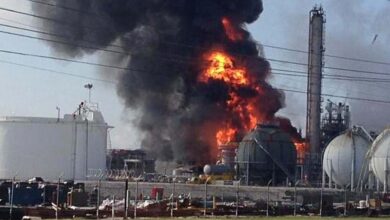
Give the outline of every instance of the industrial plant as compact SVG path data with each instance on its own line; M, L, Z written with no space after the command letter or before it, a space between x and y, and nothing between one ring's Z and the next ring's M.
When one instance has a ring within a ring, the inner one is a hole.
M0 219L21 219L25 216L38 216L45 218L94 217L134 217L222 215L334 215L390 215L390 155L390 129L386 129L378 135L362 126L353 124L349 103L323 100L322 92L325 43L325 12L321 6L314 7L309 14L309 35L308 42L306 126L303 131L294 127L288 118L275 115L284 105L284 93L266 81L273 69L244 25L255 21L263 9L261 1L252 0L250 6L239 7L231 0L229 6L219 8L216 16L204 21L203 14L209 9L199 5L198 26L191 28L192 20L186 13L178 15L176 5L151 5L157 12L161 6L161 15L177 19L176 24L184 28L170 37L155 33L162 43L148 35L145 27L120 23L114 7L108 9L97 1L91 4L111 19L110 24L122 33L96 33L92 36L100 49L109 46L109 41L124 41L121 34L125 33L139 40L139 46L126 41L124 48L135 54L129 61L129 67L119 68L125 72L118 84L118 93L124 100L126 107L137 109L142 113L134 125L143 133L141 144L137 149L109 147L109 130L116 129L106 122L98 104L83 100L73 111L62 116L58 107L58 118L4 116L0 120ZM84 50L88 53L97 49L93 47L86 49L79 46L80 36L75 34L70 48L55 48L62 53L77 53ZM165 43L174 37L192 46L184 50ZM171 52L195 57L190 64L170 56ZM146 23L159 20L153 16L144 18ZM146 49L139 38L151 45ZM70 34L53 27L60 34ZM193 9L181 6L191 14ZM34 9L44 17L46 12ZM56 20L64 20L61 13ZM165 74L154 74L157 69ZM85 86L91 91L92 83Z

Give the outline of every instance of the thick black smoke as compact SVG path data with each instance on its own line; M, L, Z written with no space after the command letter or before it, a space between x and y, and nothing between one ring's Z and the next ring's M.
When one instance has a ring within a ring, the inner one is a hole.
M96 52L90 47L107 48L119 48L110 46L111 44L121 45L124 57L130 55L130 60L118 86L118 93L125 101L127 107L139 110L142 114L136 126L146 134L142 146L163 160L206 162L212 158L214 146L210 142L214 137L217 124L235 116L226 110L225 104L228 98L229 87L226 83L216 80L205 83L199 82L198 77L204 67L204 54L215 48L221 48L230 54L238 54L237 59L250 70L251 77L256 79L263 89L261 95L243 87L238 93L243 96L260 96L256 99L265 103L257 103L266 118L272 117L282 106L283 95L266 82L270 67L268 62L259 56L258 47L246 30L245 25L256 20L263 9L261 0L65 0L52 0L58 7L43 6L38 4L33 4L33 10L41 16L50 17L54 21L42 21L48 31L67 37L68 45L52 43L53 48L58 52L70 56L77 57ZM228 38L221 21L227 17L242 36L241 40L234 41ZM82 47L86 45L90 48Z

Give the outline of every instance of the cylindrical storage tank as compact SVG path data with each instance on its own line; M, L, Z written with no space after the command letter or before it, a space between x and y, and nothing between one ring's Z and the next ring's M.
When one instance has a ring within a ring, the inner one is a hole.
M360 128L352 128L354 129L349 129L340 135L334 138L328 145L325 150L323 158L323 168L326 173L331 180L339 186L352 186L352 189L358 185L359 177L362 172L363 175L362 169L365 162L366 155L368 150L371 143L368 137L364 133L360 132ZM367 176L362 176L362 179L365 183Z
M226 173L230 173L233 172L233 168L232 168L228 166L223 164L215 165L210 165L208 164L204 166L203 171L205 175L221 175Z
M372 145L371 152L371 167L374 174L379 180L382 184L387 185L386 189L389 189L390 183L390 171L389 173L390 167L390 128L387 128L375 139ZM387 174L387 179L386 177Z
M35 177L41 177L45 180L58 180L59 177L63 180L84 180L88 178L91 171L99 171L93 173L104 174L106 163L107 133L108 126L105 122L100 112L96 111L90 111L87 118L81 117L81 115L66 115L62 118L8 117L0 119L0 179L9 179L15 177L20 180L25 180ZM98 176L90 176L94 179Z
M272 179L272 183L275 185L285 183L288 176L292 182L295 171L297 155L294 143L289 135L281 130L278 126L272 125L257 125L256 128L245 136L239 146L237 154L237 162L239 175L243 181L250 185L265 185Z

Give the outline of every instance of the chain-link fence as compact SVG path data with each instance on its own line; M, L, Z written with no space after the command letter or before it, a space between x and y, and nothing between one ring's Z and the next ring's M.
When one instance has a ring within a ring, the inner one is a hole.
M270 187L244 186L237 183L233 185L191 184L176 183L128 182L127 187L125 181L89 181L85 183L86 191L92 192L98 188L99 196L99 204L103 204L100 210L112 211L113 207L117 216L124 215L126 209L129 216L162 216L209 215L292 215L318 214L331 213L334 204L338 204L343 205L345 194L343 190L314 188L292 187ZM347 193L348 200L356 200L351 193ZM128 202L125 203L126 196Z

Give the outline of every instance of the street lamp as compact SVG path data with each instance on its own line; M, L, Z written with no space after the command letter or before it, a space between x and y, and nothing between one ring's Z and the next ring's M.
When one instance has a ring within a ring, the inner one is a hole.
M266 215L268 218L269 214L269 193L270 185L272 182L272 178L267 184L267 204Z

